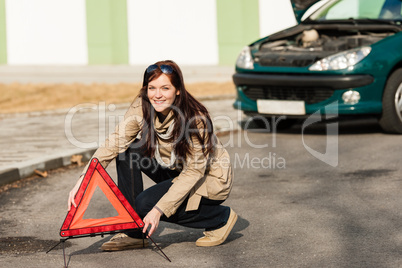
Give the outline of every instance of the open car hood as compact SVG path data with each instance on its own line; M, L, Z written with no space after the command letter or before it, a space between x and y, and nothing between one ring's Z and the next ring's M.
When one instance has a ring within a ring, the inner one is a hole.
M296 20L300 23L301 18L308 8L310 7L321 0L291 0L292 5L294 13L295 13Z
M315 3L321 1L319 0L291 0L293 7L298 10L303 11L307 10L307 9Z

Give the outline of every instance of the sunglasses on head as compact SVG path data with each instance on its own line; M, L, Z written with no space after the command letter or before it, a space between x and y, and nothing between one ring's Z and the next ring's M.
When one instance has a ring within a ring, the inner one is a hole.
M152 64L154 65L150 65L146 70L147 73L153 72L155 70L159 68L162 72L162 73L166 74L170 74L174 71L173 67L172 67L169 65L162 65L158 66L157 64Z

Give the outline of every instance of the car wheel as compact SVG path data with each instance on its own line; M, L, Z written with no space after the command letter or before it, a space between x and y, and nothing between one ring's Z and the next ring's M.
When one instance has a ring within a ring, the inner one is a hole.
M393 72L387 81L383 96L382 107L382 114L379 123L381 127L385 132L392 133L402 134L402 68Z

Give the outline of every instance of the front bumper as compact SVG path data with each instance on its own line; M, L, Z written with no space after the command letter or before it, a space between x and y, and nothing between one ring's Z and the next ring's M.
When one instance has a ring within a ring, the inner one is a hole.
M282 100L300 100L305 101L305 105L306 115L314 113L319 110L323 113L329 112L328 107L334 107L333 103L337 102L336 109L336 113L341 114L379 114L382 110L382 93L385 82L385 79L374 78L372 75L328 75L294 74L276 74L254 73L237 73L232 76L237 89L237 99L233 105L237 109L247 112L258 112L256 100L259 99ZM352 89L358 91L362 97L358 103L353 105L344 103L342 99L342 94L346 91Z
M247 85L282 86L305 87L327 87L333 89L344 89L360 87L371 84L375 79L370 75L344 75L340 76L328 75L289 75L267 74L257 74L241 73L237 73L233 75L233 80L236 86Z

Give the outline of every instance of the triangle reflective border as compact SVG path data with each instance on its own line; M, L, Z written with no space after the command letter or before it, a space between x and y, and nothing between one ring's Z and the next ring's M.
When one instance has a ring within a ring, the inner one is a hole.
M65 219L60 231L60 236L65 237L72 237L93 234L98 234L114 232L130 229L140 229L144 227L144 223L128 202L111 178L96 158L93 158L84 177L79 189L76 194L75 199L76 207L72 206ZM118 213L118 216L109 217L98 219L82 219L90 202L94 192L97 187L99 187Z

